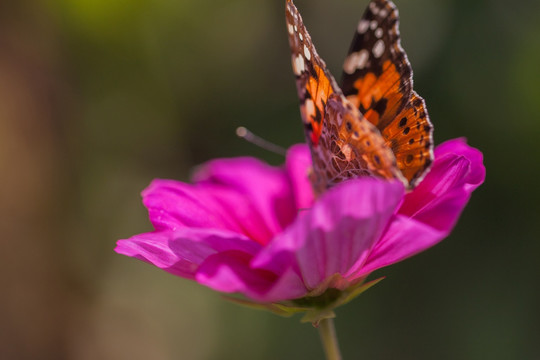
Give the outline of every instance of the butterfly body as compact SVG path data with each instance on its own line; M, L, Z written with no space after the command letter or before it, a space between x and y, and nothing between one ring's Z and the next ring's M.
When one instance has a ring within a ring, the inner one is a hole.
M390 179L399 179L409 188L414 187L424 176L432 161L432 128L423 99L412 90L412 71L405 53L400 44L397 8L388 0L373 0L359 23L343 68L342 82L340 87L318 54L298 12L291 0L287 0L286 18L294 72L300 101L300 108L307 141L310 146L313 160L311 179L315 191L319 193L339 182L359 176L374 176Z

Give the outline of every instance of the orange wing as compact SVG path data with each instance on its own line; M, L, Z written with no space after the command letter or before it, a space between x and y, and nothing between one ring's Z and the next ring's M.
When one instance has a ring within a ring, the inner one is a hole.
M388 146L394 152L399 169L408 181L410 188L414 187L425 175L433 159L433 129L423 99L412 90L412 70L405 52L401 46L398 25L399 20L397 8L390 0L372 0L359 23L343 67L342 86L343 92L347 99L357 107L366 118L379 129Z

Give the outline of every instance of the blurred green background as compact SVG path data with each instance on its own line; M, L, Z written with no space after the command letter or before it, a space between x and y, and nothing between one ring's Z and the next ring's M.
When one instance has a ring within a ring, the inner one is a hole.
M284 147L303 140L284 21L284 0L71 0L43 1L19 0L0 3L0 218L2 229L0 260L0 359L324 359L316 330L295 318L287 319L226 303L217 293L113 252L116 240L151 229L138 193L155 177L188 180L191 167L215 157L253 155L278 165L284 159L237 139L233 130L241 125ZM415 71L415 89L426 99L438 142L462 136L484 152L488 181L475 193L453 234L434 249L374 274L388 278L344 308L338 309L337 327L344 359L540 359L540 2L497 0L398 0L403 41ZM337 75L367 0L296 0L321 55Z

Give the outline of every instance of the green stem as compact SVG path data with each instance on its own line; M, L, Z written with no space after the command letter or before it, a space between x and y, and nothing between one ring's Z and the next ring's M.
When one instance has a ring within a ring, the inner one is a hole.
M327 360L341 360L342 358L340 352L333 319L331 318L327 318L320 321L319 326L319 332L323 345Z

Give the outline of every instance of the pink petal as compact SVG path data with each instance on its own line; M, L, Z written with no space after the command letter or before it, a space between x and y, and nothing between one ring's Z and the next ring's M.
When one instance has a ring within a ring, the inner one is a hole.
M267 165L257 160L248 158L214 160L204 165L195 176L197 183L193 185L170 180L154 180L143 193L143 202L148 209L151 221L157 230L174 230L181 227L212 228L239 232L262 244L266 243L292 221L297 214L290 181L285 170Z
M475 189L483 183L486 173L485 167L483 165L483 155L479 150L468 145L465 138L458 138L456 139L449 140L439 145L435 150L435 157L441 157L448 154L454 154L463 156L470 160L471 164L471 172L468 176L467 182Z
M118 253L134 257L156 266L172 274L192 279L201 264L214 254L222 252L235 251L244 253L248 256L252 256L260 251L262 246L248 238L236 233L212 229L181 228L175 231L159 231L137 235L127 239L118 241L115 250Z
M153 232L140 234L124 240L118 240L115 250L117 253L136 258L165 270L175 275L190 279L194 279L194 274L197 266L189 261L182 261L168 246L168 241L171 235L166 232Z
M287 152L286 169L289 175L295 199L296 207L298 209L306 209L311 207L315 199L311 184L308 176L312 166L312 160L309 148L306 144L298 144L291 147Z
M155 179L143 193L143 203L147 207L150 219L156 230L173 230L184 227L225 229L240 232L242 229L237 218L237 213L232 213L224 209L222 203L236 203L238 208L248 212L249 205L243 195L221 188L216 188L186 184L179 181Z
M230 293L236 292L241 293L252 299L263 302L270 302L301 297L307 292L306 289L298 275L290 269L286 271L278 278L277 275L267 270L253 268L250 264L252 257L244 253L236 251L229 251L216 254L208 258L202 265L196 276L197 281L215 290Z
M323 194L310 210L302 211L293 225L275 238L253 261L253 266L270 270L279 274L281 269L297 268L301 275L308 289L315 289L327 278L337 273L346 276L353 272L363 263L372 247L379 238L400 202L404 191L401 183L368 178L360 178L341 183Z
M415 190L406 195L402 206L399 211L400 214L406 215L430 225L442 231L450 232L469 199L471 194L485 179L485 169L481 152L467 145L464 139L456 139L445 142L435 149L435 160L431 170Z
M376 245L363 266L355 275L359 278L369 274L373 271L386 266L393 264L427 249L442 240L447 234L423 223L401 215L397 215L391 222L383 237Z
M477 150L468 146L463 139L456 139L444 143L435 149L435 160L431 170L423 181L410 193L406 194L404 201L398 212L380 241L376 246L358 275L361 276L379 268L395 263L422 251L436 244L448 235L452 229L469 199L472 192L485 180L485 169L482 162L482 154Z
M293 198L290 182L286 173L283 169L273 167L253 158L238 158L236 159L224 159L211 161L200 168L194 176L194 178L198 185L210 188L224 188L236 192L239 197L243 197L248 206L239 215L236 201L224 200L223 204L226 211L238 217L239 222L252 237L262 244L266 243L276 234L293 221L296 215L296 210ZM216 201L223 200L221 196L216 196Z

